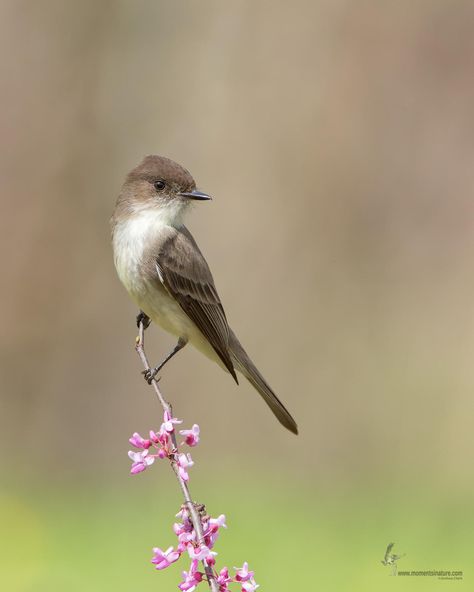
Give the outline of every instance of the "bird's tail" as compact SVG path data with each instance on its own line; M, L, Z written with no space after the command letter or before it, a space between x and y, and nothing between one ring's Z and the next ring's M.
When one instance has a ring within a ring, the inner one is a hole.
M230 347L232 360L236 369L246 377L263 398L281 424L296 435L298 432L297 424L289 412L277 397L253 363L234 334L231 331Z

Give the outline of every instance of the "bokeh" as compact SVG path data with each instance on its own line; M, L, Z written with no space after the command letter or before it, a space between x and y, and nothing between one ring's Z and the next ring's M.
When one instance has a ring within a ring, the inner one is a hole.
M187 220L211 267L231 325L254 360L300 424L298 438L284 431L249 385L236 386L226 373L188 347L167 366L160 385L186 424L199 423L204 437L193 455L192 494L214 514L226 513L229 527L218 542L219 562L237 566L249 560L262 590L389 590L397 580L381 562L388 542L396 542L400 570L464 569L463 586L469 586L468 568L473 565L474 339L474 166L474 4L466 0L424 0L391 2L334 0L260 1L6 1L0 4L0 63L2 315L0 421L2 449L0 584L12 592L175 590L184 562L158 574L149 563L152 547L173 545L172 521L181 501L170 471L164 464L133 478L129 476L128 436L159 426L160 413L134 352L136 310L114 274L108 222L125 173L149 153L163 154L183 164L215 200L196 206ZM174 344L172 338L152 326L146 348L155 362ZM405 577L404 590L432 590L448 584L433 577Z

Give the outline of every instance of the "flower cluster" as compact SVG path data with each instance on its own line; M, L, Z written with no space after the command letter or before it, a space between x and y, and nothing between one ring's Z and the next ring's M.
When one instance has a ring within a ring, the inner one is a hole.
M187 469L194 465L190 454L179 454L172 441L171 435L175 430L174 425L182 423L182 421L172 417L168 411L164 411L164 415L163 422L158 432L152 431L149 432L149 438L144 438L136 431L128 441L140 451L129 451L128 456L132 461L131 474L137 474L143 471L153 464L156 458L162 459L168 458L176 462L179 468L179 474L186 483L190 479ZM186 438L182 443L194 448L199 442L199 436L200 432L198 424L194 424L190 430L182 430L178 432Z
M211 566L220 592L229 592L228 584L235 583L240 584L242 592L254 592L259 586L254 579L254 572L248 569L248 564L244 563L242 567L235 568L235 575L231 577L226 566L218 572L214 569L216 552L212 550L217 539L220 528L226 528L226 521L225 516L221 515L217 518L212 518L206 515L201 516L204 539L199 543L189 513L184 505L176 516L181 520L174 524L173 529L178 539L178 544L175 548L170 546L165 552L158 548L153 549L154 556L151 561L158 570L164 569L179 559L181 555L187 551L191 562L189 571L182 571L183 579L178 588L183 592L193 592L199 584L206 579L206 574L198 569L199 561L203 561L207 566Z
M233 576L229 576L229 569L225 567L218 572L215 568L215 557L217 553L213 549L221 528L227 528L224 514L215 519L206 514L204 506L197 506L202 526L203 538L199 539L187 508L184 504L176 516L180 519L172 526L178 541L176 548L170 547L164 551L158 547L154 547L152 562L158 570L165 569L187 552L191 561L189 571L182 571L183 579L178 588L183 592L193 592L200 583L207 580L210 567L220 592L229 592L229 584L235 583L240 585L242 592L255 592L259 586L254 579L254 572L248 569L248 564L244 563L242 567L236 568ZM189 480L188 469L194 464L189 454L180 453L174 444L175 440L172 436L176 425L183 422L173 417L166 410L159 432L150 431L147 440L136 432L128 441L140 451L129 451L128 455L132 461L131 474L138 474L153 464L156 458L162 459L167 458L178 466L179 475L186 484ZM190 430L180 430L179 432L184 438L183 444L193 447L199 443L200 431L196 423ZM208 573L198 570L200 561Z

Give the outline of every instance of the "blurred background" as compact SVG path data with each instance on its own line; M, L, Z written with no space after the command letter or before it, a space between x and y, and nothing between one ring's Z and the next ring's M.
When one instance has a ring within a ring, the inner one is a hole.
M125 174L147 153L163 154L185 165L215 201L197 205L187 221L210 264L229 319L245 347L300 424L300 437L283 430L248 384L237 385L217 367L189 347L167 366L160 386L185 424L200 423L203 443L193 452L192 493L214 515L226 513L229 527L217 544L218 565L250 563L263 590L390 590L396 580L380 562L390 541L401 554L399 569L464 569L463 586L468 586L473 554L474 350L474 199L474 118L474 4L466 0L424 0L391 2L334 0L201 2L24 0L0 2L0 66L2 314L0 428L3 453L0 499L0 583L11 592L175 590L185 560L157 573L149 562L152 547L175 544L171 526L181 501L171 472L164 464L134 478L129 476L128 436L160 426L161 412L142 376L134 348L136 311L114 273L108 221ZM146 349L156 363L175 342L157 328L149 329ZM404 589L433 590L447 582L412 576L403 580Z

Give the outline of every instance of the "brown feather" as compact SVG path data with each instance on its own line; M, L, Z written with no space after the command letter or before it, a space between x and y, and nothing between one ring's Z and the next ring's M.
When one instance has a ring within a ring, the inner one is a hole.
M229 326L209 268L196 243L187 229L183 227L180 232L172 235L164 242L156 260L158 272L165 287L206 338L234 379L238 383L237 378L229 350ZM186 256L186 252L192 248L193 252L193 258Z

